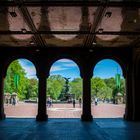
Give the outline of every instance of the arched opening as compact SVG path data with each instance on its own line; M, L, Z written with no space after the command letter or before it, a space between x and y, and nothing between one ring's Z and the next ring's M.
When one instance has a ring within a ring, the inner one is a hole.
M47 106L48 114L49 118L79 118L81 117L82 105L82 80L80 77L80 73L79 69L77 65L74 61L67 59L61 59L53 63L53 64L50 70L50 75L47 81Z
M11 118L25 118L25 117L29 118L36 117L37 113L37 102L38 84L38 80L36 76L36 70L32 62L26 59L17 59L10 63L9 68L8 66L6 77L4 83L4 107L6 116Z
M104 59L100 61L96 64L96 65L93 72L93 77L91 81L91 86L92 108L92 114L94 118L121 118L124 116L125 110L125 100L126 96L125 85L125 80L122 73L123 73L122 70L121 66L115 61L111 59Z

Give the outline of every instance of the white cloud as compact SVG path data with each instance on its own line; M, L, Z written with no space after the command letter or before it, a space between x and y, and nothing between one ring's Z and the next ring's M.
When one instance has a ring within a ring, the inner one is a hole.
M63 59L56 61L60 63L60 65L62 65L64 67L73 67L77 66L77 64L71 60L67 59Z
M69 68L64 68L60 66L52 66L50 70L50 72L54 72L64 70L68 69Z
M24 67L26 74L26 75L29 79L34 78L36 78L36 71L34 66L27 66L29 67Z
M66 59L61 59L56 62L70 63L74 61L67 59Z
M70 67L77 67L77 64L76 64L72 62L72 63L63 64L65 65L63 66Z
M24 71L29 75L37 74L36 73L36 71L34 66L29 66L27 67L22 67L26 70Z
M26 67L34 64L30 61L26 59L20 59L18 60L22 67Z
M19 62L24 70L25 70L26 74L27 77L30 78L36 78L36 70L33 64L31 64L33 63L28 60L24 59L19 59Z

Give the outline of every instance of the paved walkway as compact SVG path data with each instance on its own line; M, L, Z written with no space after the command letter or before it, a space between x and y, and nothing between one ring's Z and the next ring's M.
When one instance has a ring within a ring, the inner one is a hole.
M92 114L94 118L114 118L123 117L125 108L125 105L121 105L107 104L100 104L96 106L92 104L91 106L92 110ZM53 107L48 108L48 114L49 118L80 118L82 113L82 109L80 108L78 104L76 104L76 108L73 108L72 104L53 104ZM20 118L24 117L27 118L32 117L36 117L37 113L37 104L27 103L20 103L15 106L9 105L5 105L5 113L7 117L15 117Z

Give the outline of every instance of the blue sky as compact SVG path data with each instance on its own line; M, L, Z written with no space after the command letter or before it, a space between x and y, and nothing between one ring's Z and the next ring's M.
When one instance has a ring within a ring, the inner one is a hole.
M31 79L32 78L37 78L36 75L36 70L32 62L31 62L26 59L18 59L20 64L21 64L21 66L25 69L26 75L27 77Z
M94 71L94 77L100 77L104 79L105 78L115 77L115 73L116 75L117 73L121 75L122 77L122 70L120 66L117 62L110 59L105 59L101 61L96 64Z
M75 78L80 77L79 67L78 69L77 64L70 60L66 59L61 59L57 61L52 65L52 66L50 70L50 75L56 75L58 74L63 76L64 77L71 78L71 80ZM114 77L116 73L118 73L122 75L122 71L120 65L114 61L110 59L105 59L97 63L94 70L94 77L108 78L113 77ZM34 65L29 61L25 59L19 59L19 61L23 68L24 68L28 78L36 78L36 71Z
M78 68L76 63L70 60L66 59L62 59L60 60L55 62L52 66L50 70L50 74L53 75L57 75L58 74L63 76L64 77L71 78L71 79L75 78L80 77L80 73L79 68Z

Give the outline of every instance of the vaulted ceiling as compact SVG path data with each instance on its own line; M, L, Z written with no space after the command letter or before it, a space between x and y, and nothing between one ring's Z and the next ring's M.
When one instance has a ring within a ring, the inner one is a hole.
M3 47L7 46L16 47L28 47L32 46L36 47L50 47L54 46L59 47L99 47L97 46L106 47L117 47L138 46L140 41L140 1L138 0L88 0L75 0L71 1L65 0L41 0L43 1L35 0L0 0L0 46Z

